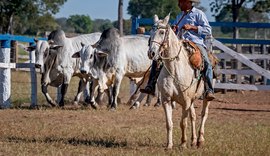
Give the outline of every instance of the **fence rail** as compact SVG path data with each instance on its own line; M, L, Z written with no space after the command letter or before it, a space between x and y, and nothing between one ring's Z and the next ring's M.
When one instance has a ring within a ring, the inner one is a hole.
M217 53L217 57L221 60L222 65L220 71L219 69L217 73L222 74L222 79L220 83L216 83L215 88L223 89L240 90L270 90L270 85L266 85L270 78L270 71L265 69L270 67L269 61L270 59L269 50L270 52L270 40L242 39L221 38L213 39L211 44ZM270 29L270 23L245 23L223 22L210 22L211 27L227 27L250 28L257 28ZM228 81L229 76L233 77L235 74L236 77L241 76L249 77L254 80L255 76L261 76L261 79L264 79L263 85L255 84L241 84L244 82L237 83ZM137 29L141 26L149 26L153 25L153 20L149 18L132 18L132 34L137 34ZM244 53L240 53L235 51L233 47L227 47L228 44L233 44L243 45ZM234 69L233 66L234 60L235 60L243 64L243 68ZM254 62L263 62L258 65ZM254 53L260 48L260 52ZM174 20L169 20L171 24ZM258 49L258 44L260 46ZM148 34L148 32L145 33ZM227 65L230 64L230 66Z
M9 34L5 35L0 35L1 46L0 53L0 104L0 108L7 108L11 107L10 101L11 93L11 68L28 68L30 69L31 81L31 103L30 107L35 107L37 104L37 82L35 66L34 67L35 59L35 52L33 51L29 53L29 58L30 62L28 63L10 63L10 57L11 41L16 41L29 43L31 45L35 44L34 39L34 38L21 36L7 35ZM39 39L44 40L44 37Z

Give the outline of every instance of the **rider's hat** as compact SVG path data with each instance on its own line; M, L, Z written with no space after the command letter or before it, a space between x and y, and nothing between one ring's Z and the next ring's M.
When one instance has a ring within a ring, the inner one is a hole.
M199 3L201 1L199 0L188 0L191 2Z

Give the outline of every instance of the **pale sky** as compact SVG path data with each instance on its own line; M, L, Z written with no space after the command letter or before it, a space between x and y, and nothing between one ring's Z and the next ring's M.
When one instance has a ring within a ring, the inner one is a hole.
M71 15L79 14L80 15L88 15L90 16L92 20L97 19L108 19L112 21L113 21L117 20L118 8L118 0L69 0L60 8L60 12L55 15L55 17L64 17L68 18ZM213 21L214 19L211 15L209 5L209 0L201 0L201 5L205 8L207 9L206 15L209 21ZM124 19L128 19L131 17L130 16L127 12L127 8L129 0L123 0L124 2L123 10L124 15Z

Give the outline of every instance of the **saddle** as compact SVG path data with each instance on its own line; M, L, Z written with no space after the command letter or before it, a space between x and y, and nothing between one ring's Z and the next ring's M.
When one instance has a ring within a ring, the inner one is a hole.
M197 45L193 42L191 41L185 40L184 39L183 44L185 48L189 53L189 60L194 69L201 71L204 69L204 60L202 56L201 52ZM217 65L219 61L217 57L211 52L209 54L208 52L208 57L213 69Z

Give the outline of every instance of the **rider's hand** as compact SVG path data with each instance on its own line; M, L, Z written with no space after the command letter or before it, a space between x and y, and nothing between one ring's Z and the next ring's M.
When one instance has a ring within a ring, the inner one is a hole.
M178 28L178 26L174 25L171 26L171 27L174 32L176 32Z
M182 29L187 30L192 30L196 32L198 31L198 27L193 25L187 24L185 24L182 28Z

